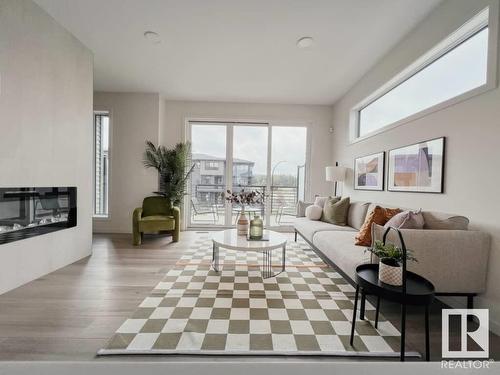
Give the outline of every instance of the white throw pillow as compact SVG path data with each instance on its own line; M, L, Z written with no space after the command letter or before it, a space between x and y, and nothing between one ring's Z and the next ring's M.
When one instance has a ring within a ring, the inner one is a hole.
M305 215L308 219L313 220L320 220L322 215L323 209L321 206L317 205L310 205L312 206L308 206L305 211Z
M315 198L314 205L318 206L322 208L324 208L324 206L326 202L329 198L328 196L326 197L322 197L318 196Z

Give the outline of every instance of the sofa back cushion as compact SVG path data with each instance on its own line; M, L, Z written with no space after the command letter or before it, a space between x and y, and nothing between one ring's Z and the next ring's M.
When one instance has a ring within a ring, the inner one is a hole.
M360 229L364 222L367 214L368 206L371 204L368 202L358 202L354 201L350 203L347 219L347 225L358 230Z
M468 230L469 219L463 216L457 215L438 212L428 211L422 211L425 223L424 229L449 230Z
M402 229L401 231L406 247L412 251L412 255L416 258L417 262L411 261L407 263L408 269L426 278L434 284L436 292L449 293L480 293L485 290L488 264L488 257L491 245L491 240L488 234L473 230L434 230ZM374 225L373 240L382 240L385 229L380 226ZM396 232L392 231L388 234L387 241L399 247L400 243ZM373 261L377 261L374 256Z
M144 198L142 206L143 210L142 217L161 215L167 216L171 214L172 209L169 200L161 196L152 196Z

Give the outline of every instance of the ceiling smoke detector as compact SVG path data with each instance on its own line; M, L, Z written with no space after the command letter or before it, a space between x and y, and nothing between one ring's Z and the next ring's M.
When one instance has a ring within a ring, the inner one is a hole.
M153 44L159 44L161 41L159 34L153 31L148 31L144 32L144 37Z
M307 48L311 47L314 43L314 39L311 37L306 36L299 39L298 39L296 44L298 48Z

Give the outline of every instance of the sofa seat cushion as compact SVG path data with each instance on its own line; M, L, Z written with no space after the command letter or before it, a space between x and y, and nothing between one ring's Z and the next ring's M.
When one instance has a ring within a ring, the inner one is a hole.
M310 220L306 218L296 218L294 222L294 226L297 231L308 241L312 242L315 233L323 231L346 231L356 233L356 229L346 226L339 226L332 224L320 221L316 221Z
M138 223L140 232L153 233L160 231L166 231L175 229L175 220L173 216L161 215L153 215L147 216L141 218Z
M146 222L153 221L169 221L174 220L174 218L173 216L161 215L152 215L150 216L145 216L140 219L140 221Z
M325 255L346 274L353 280L355 279L355 270L358 265L370 262L371 257L369 252L365 252L366 247L362 246L358 246L354 244L357 231L320 231L315 234L313 238L313 245Z

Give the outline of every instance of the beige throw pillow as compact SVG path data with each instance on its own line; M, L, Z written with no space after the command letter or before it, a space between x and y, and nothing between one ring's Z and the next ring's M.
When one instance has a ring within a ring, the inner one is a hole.
M305 211L305 216L310 220L314 220L316 221L321 219L323 209L319 206L315 205L310 205L312 206L308 206Z
M341 199L338 197L333 198L329 198L325 203L323 210L323 214L321 220L325 222L341 226L347 226L347 216L349 208L350 202L350 198L348 197Z

